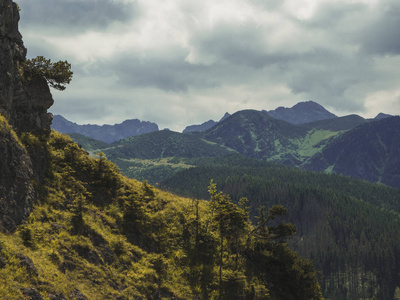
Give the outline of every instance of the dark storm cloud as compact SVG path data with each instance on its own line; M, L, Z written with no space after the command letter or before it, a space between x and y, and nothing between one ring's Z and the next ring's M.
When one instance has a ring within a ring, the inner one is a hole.
M126 3L118 2L110 0L65 0L61 1L47 0L20 0L19 3L21 7L21 23L27 23L31 27L37 27L61 31L65 34L80 32L90 29L103 29L115 22L122 22L130 20L137 12L137 6L136 2Z
M291 62L291 71L288 72L290 78L289 83L294 93L311 93L315 90L325 90L327 95L336 96L343 96L345 90L350 86L359 82L373 79L373 73L371 62L367 59L361 56L347 56L326 48L315 48L307 53L298 56L295 61Z
M245 65L254 68L262 68L267 65L285 62L291 58L284 54L271 52L267 43L268 37L268 32L263 28L259 27L255 24L250 24L240 25L230 24L220 26L216 29L211 31L205 31L193 37L191 43L201 56L208 56L216 62L223 62L235 65Z
M400 4L392 4L387 6L382 7L382 11L374 22L366 27L360 34L360 40L363 51L370 54L387 55L400 55Z
M161 58L157 59L152 59L145 62L140 61L134 55L121 57L116 61L104 64L99 68L106 70L112 69L119 78L119 84L132 87L155 87L164 91L185 92L191 87L202 88L209 88L218 86L220 82L217 78L212 75L212 68L207 66L193 65L184 61L184 58L172 60L166 60Z

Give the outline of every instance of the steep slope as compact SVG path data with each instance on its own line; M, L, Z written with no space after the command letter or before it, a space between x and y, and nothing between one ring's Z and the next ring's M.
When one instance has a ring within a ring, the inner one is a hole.
M291 108L280 107L274 110L266 111L268 115L274 118L285 121L292 124L303 124L321 120L336 118L336 116L328 111L322 106L315 102L311 101L307 101L298 103Z
M87 137L87 136L76 133L70 133L69 136L84 149L89 152L93 154L94 154L104 148L108 148L109 144L105 142L97 140L93 138Z
M333 172L367 180L373 182L378 182L400 188L400 117L393 117L367 123L349 131L333 141L323 149L322 153L315 156L305 167L310 170Z
M53 121L51 128L61 133L76 133L84 135L104 142L109 143L132 136L138 135L151 132L157 131L159 130L157 124L146 121L141 121L137 119L127 120L119 124L109 125L101 125L103 126L89 124L85 125L79 125L75 123L69 121L63 117L59 115L55 115Z
M43 77L37 76L25 78L21 67L25 60L26 50L23 44L22 37L18 30L19 13L18 6L10 0L0 0L0 133L1 137L0 154L1 159L0 166L0 226L2 230L14 231L17 225L28 215L37 196L38 191L35 182L42 180L47 168L46 152L35 146L26 149L18 139L17 134L28 139L31 132L44 137L49 133L52 116L46 110L54 103L46 81Z
M25 148L19 140L16 134L6 120L0 114L0 152L1 156L0 163L0 231L6 231L11 232L15 231L17 225L27 218L32 208L36 196L32 182L33 178L32 163L30 158Z
M54 103L48 87L46 80L39 76L35 76L29 80L23 80L20 65L25 61L26 53L26 49L23 44L22 37L18 30L19 13L17 5L10 0L4 0L0 2L0 14L1 18L0 27L0 114L4 116L17 132L28 131L38 131L49 130L52 118L51 114L47 114L47 109Z
M37 183L41 188L41 193L31 214L24 224L19 226L15 234L0 234L0 298L5 299L166 299L233 299L239 297L273 298L320 299L319 286L311 263L301 258L289 249L285 241L293 232L293 226L284 223L277 227L264 223L254 228L249 222L246 209L235 205L211 184L209 189L212 197L211 203L182 198L156 190L145 182L141 183L121 176L115 166L103 157L93 159L68 137L53 132L45 142L39 144L48 152L50 168L44 181ZM271 210L268 216L277 217L285 212L280 206ZM25 147L31 147L39 142L35 138L26 139ZM254 235L253 231L259 232L263 236Z

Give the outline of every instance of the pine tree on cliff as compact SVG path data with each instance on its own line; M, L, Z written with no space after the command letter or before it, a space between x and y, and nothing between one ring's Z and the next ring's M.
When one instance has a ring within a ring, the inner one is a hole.
M60 61L53 63L48 59L42 56L38 56L38 57L31 59L26 60L23 65L23 75L26 80L30 80L33 76L42 76L46 79L50 86L58 90L65 90L65 85L70 83L72 79L73 73L71 70L71 64L66 61Z

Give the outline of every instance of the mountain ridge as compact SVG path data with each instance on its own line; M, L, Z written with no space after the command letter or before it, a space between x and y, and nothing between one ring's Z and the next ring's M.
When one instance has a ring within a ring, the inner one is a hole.
M117 124L111 125L95 125L89 124L83 125L79 125L73 122L69 121L60 115L55 115L53 119L52 128L53 129L61 133L78 133L107 143L111 143L118 140L132 136L138 135L159 130L158 125L154 123L147 121L141 121L137 119L129 119Z
M400 116L396 116L377 120L363 124L345 133L329 144L304 167L314 171L327 171L367 180L373 182L377 182L400 188L400 140L397 138L400 134Z
M290 108L283 107L279 107L275 110L265 111L268 115L277 119L285 121L292 124L303 124L322 120L336 118L337 116L333 114L328 111L321 105L313 101L307 101L303 102L299 102Z
M317 167L318 156L326 149L335 143L339 143L339 148L333 153L340 153L340 143L342 135L357 132L358 128L367 126L370 130L385 131L384 127L378 129L380 122L386 122L395 117L380 119L365 119L357 115L352 115L327 119L309 123L296 125L269 116L265 111L243 110L229 116L206 131L186 133L169 133L174 136L173 144L166 143L168 151L162 152L167 155L156 154L145 157L138 155L140 149L150 150L149 145L153 145L153 151L159 151L157 146L160 142L156 136L161 136L165 134L146 134L135 139L134 144L128 145L134 141L127 138L110 147L104 147L105 151L99 148L98 151L104 151L108 157L120 166L125 173L129 169L128 175L132 177L135 173L131 167L141 165L136 159L161 159L169 157L186 158L201 157L216 150L218 145L252 158L261 159L272 162L323 172L328 170L376 182L381 182L397 187L395 174L389 175L382 171L379 175L384 177L383 182L379 176L362 173L358 175L353 172L334 168L330 170L328 165ZM215 150L209 149L201 154L200 149L203 149L204 141L215 143ZM379 143L377 142L369 146L361 148L356 153L374 151ZM398 134L392 130L394 126L386 129L390 132L384 141L385 145ZM191 156L183 155L183 150L197 147L199 151L194 151ZM127 159L135 159L133 166L129 166ZM379 160L384 159L386 153L381 151ZM123 154L122 149L133 149ZM147 147L139 140L147 141ZM343 164L343 169L352 164ZM119 156L126 161L118 160ZM354 170L358 169L353 165ZM390 168L385 169L389 172ZM96 150L92 148L88 150Z

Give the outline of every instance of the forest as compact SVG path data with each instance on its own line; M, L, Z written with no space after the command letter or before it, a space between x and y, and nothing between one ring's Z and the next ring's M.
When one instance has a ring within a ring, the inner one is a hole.
M201 187L212 177L223 192L229 194L234 202L238 203L243 196L248 197L249 214L252 220L257 221L259 207L272 207L277 204L288 208L285 221L296 225L297 233L290 243L291 248L313 261L315 267L320 273L319 280L324 296L333 299L369 299L375 296L379 299L393 299L399 293L400 267L399 261L400 245L398 237L400 233L400 193L398 189L354 179L340 175L316 173L249 159L236 155L232 155L225 158L199 160L196 167L180 171L160 183L161 188L183 195L203 199L209 198Z

